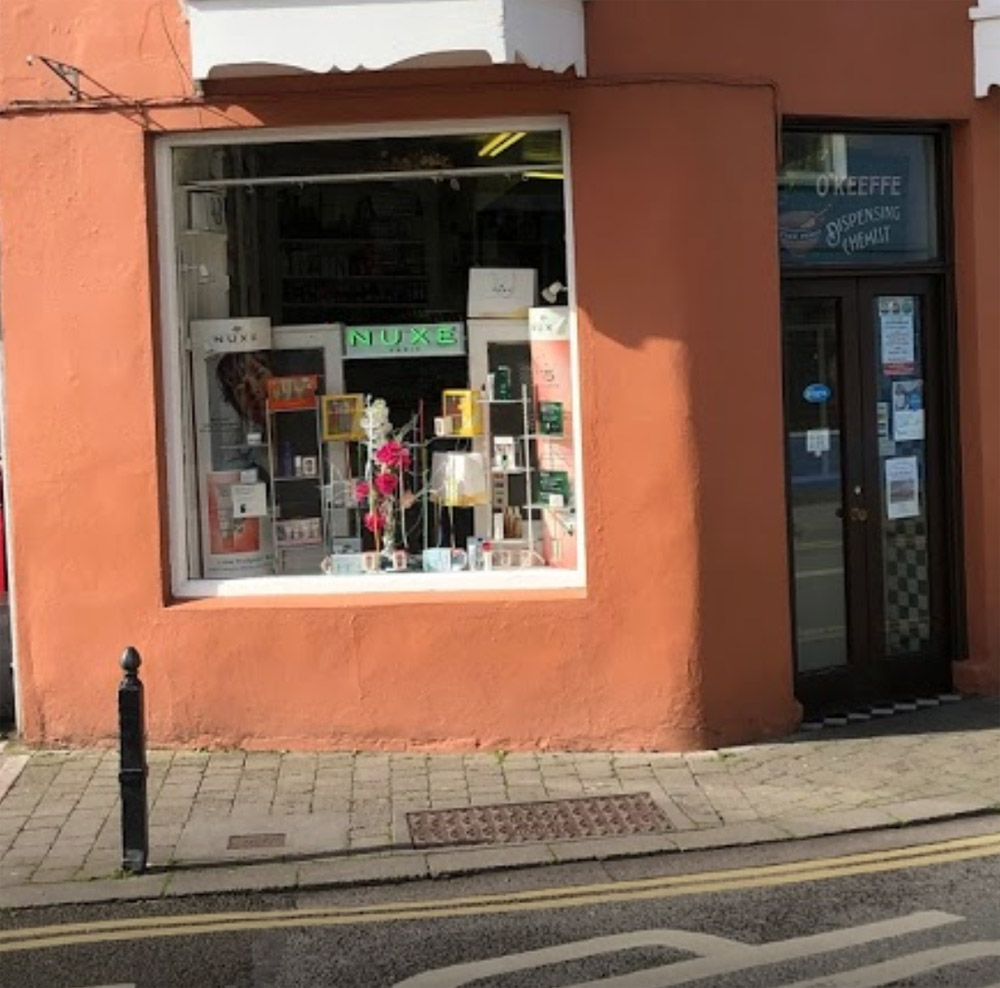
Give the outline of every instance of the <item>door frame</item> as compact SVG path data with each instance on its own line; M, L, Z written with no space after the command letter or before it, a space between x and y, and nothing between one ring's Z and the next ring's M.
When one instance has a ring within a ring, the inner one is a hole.
M950 522L961 511L951 511L955 444L949 441L953 375L946 351L950 327L946 319L944 278L927 272L831 272L783 279L780 298L833 298L838 299L842 442L841 455L842 514L847 515L853 508L864 508L878 523L876 528L844 518L843 544L848 664L810 672L799 672L794 626L797 587L795 577L790 460L785 467L787 536L792 633L793 671L797 696L807 709L818 710L857 701L939 691L950 687L950 659L954 658L954 628L960 614L948 589L959 558L952 551L954 540ZM931 610L931 641L927 649L909 656L885 657L884 570L882 530L882 460L878 451L876 397L874 392L876 359L873 313L874 298L884 295L916 295L925 298L922 323L926 458L924 502L926 508ZM852 488L856 483L862 488L859 496Z

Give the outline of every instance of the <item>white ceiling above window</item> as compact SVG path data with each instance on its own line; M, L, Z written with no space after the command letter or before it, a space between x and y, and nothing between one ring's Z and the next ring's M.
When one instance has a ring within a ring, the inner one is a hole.
M974 23L975 93L977 97L987 96L991 85L1000 86L1000 0L979 0L978 6L970 9L969 14Z
M319 73L396 68L433 68L516 63L559 73L572 67L581 77L585 72L583 0L262 0L186 0L191 31L192 73L195 79L259 76L300 72Z

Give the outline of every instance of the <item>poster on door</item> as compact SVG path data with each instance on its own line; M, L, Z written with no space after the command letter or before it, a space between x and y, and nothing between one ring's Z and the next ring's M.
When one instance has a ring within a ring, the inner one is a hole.
M892 381L893 438L896 442L915 441L923 441L925 434L923 398L923 379L909 379Z
M901 376L912 375L916 370L915 313L915 299L911 296L899 296L897 297L879 297L878 302L882 373L886 376Z
M919 465L917 456L891 458L885 461L886 516L890 520L895 520L920 516L919 478Z

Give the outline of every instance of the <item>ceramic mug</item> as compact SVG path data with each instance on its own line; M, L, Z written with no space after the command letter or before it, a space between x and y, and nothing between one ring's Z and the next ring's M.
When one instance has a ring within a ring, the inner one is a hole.
M440 547L425 549L422 555L423 570L433 572L445 572L465 569L468 563L468 554L464 549Z

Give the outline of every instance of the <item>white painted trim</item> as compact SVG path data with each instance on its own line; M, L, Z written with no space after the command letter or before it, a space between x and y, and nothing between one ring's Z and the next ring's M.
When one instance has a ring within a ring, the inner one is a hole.
M163 372L164 431L167 483L167 509L170 579L174 592L188 580L189 567L188 548L188 507L184 471L184 457L185 449L182 401L182 355L188 330L181 323L179 308L178 255L173 203L172 142L160 141L155 148L157 236L159 240L161 331L161 355Z
M360 593L415 593L580 589L586 586L585 525L580 414L573 417L577 485L575 489L578 539L578 566L576 570L542 568L452 573L413 573L347 576L274 576L224 580L191 579L186 534L190 508L184 473L185 436L182 394L184 340L188 329L180 321L177 269L177 243L173 200L172 151L178 147L223 144L263 144L379 136L384 137L438 136L505 130L559 130L562 140L564 179L563 186L571 334L574 407L581 408L576 314L575 253L572 211L569 124L565 117L495 119L333 127L245 130L235 133L217 131L161 137L155 148L157 217L160 252L161 327L171 588L176 598L227 598L321 594L331 598Z
M582 440L582 413L580 372L576 258L576 241L572 193L573 173L571 144L568 120L563 119L561 125L564 179L563 183L566 255L568 284L567 303L569 309L572 383L572 407L578 412L572 416L575 470L574 477L574 496L577 525L577 570L585 585L587 577L587 534L585 500L585 475L583 467Z
M986 97L991 86L1000 86L1000 0L980 0L979 6L969 9L969 16L973 23L973 35L975 74L975 97Z
M208 145L257 144L312 142L320 140L343 140L381 138L415 138L433 136L447 136L517 130L531 131L540 130L562 130L565 141L569 125L564 116L515 117L505 116L458 120L408 121L394 121L331 126L325 125L278 128L244 127L237 130L208 130L169 135L158 138L158 143L172 148Z
M518 63L561 74L572 67L580 77L586 74L585 21L582 0L271 0L185 0L189 19L193 79L264 76L274 74L348 72L367 70L460 67Z
M239 598L244 597L321 595L332 598L379 593L421 594L512 591L526 591L581 589L586 586L581 570L560 570L539 568L447 573L431 573L409 572L397 574L349 575L305 575L256 577L231 580L184 580L174 589L177 598Z

